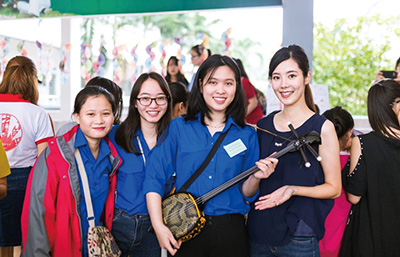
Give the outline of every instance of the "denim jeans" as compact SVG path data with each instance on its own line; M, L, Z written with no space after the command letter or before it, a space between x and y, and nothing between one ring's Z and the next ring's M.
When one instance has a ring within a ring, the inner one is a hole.
M117 244L122 252L122 257L126 256L137 257L161 257L161 250L157 239L155 234L149 233L148 230L151 225L150 218L148 214L139 214L129 215L126 211L119 209L114 209L114 216L112 228L112 234L115 239Z
M276 256L283 257L319 257L320 255L319 251L318 240L314 237L292 237L289 243L285 245L281 246L276 246L260 244L249 240L250 250L249 248L250 257L278 257Z
M0 200L0 210L1 208L0 217L0 247L5 247L16 246L21 245L22 238L21 233L21 217L27 182L32 166L27 168L12 168L11 173L7 178L7 195L4 199Z

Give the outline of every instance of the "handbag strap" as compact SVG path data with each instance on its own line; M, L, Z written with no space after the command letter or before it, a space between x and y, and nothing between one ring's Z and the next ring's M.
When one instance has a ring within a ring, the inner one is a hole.
M190 186L200 175L207 166L216 152L219 146L220 145L227 134L230 128L230 126L225 132L221 133L216 142L213 146L203 163L201 165L192 175L177 192L186 192L186 191Z
M83 189L87 212L87 218L89 225L89 227L95 227L95 222L93 209L90 191L89 188L88 180L85 168L78 148L77 147L74 153L78 166L78 170L82 181L82 185Z

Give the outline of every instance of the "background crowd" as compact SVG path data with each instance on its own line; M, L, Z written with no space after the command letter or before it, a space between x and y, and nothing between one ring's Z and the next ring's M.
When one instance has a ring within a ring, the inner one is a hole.
M161 256L162 248L174 256L394 256L400 251L399 160L400 142L400 57L390 78L387 72L379 71L368 91L368 118L373 131L363 134L354 130L354 121L350 113L338 105L320 115L313 99L310 84L312 76L307 55L300 46L292 45L279 49L270 60L268 77L274 92L283 107L265 116L263 97L251 83L241 60L217 54L201 45L195 45L190 51L193 65L198 68L190 82L184 76L179 58L173 56L168 60L166 77L154 72L142 73L132 86L127 116L123 118L122 89L108 78L94 77L75 97L72 122L55 131L49 114L38 105L37 73L35 65L28 57L16 56L8 62L0 88L1 139L0 154L0 256L92 256L91 233L95 227L102 226L111 232L122 256ZM163 200L175 191L199 197L251 168L255 171L201 205L205 218L201 232L189 242L178 238L166 224L162 204ZM285 149L299 136L303 136L312 131L317 132L321 141L274 159L272 155Z

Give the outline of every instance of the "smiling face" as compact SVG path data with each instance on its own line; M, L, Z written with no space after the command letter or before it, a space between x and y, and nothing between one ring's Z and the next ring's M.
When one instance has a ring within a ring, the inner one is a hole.
M114 118L111 104L104 95L99 95L97 96L92 96L88 97L78 113L74 113L74 117L76 122L80 125L81 130L90 144L93 142L99 141L106 136L113 126Z
M278 98L284 105L288 106L293 105L301 101L305 102L304 93L305 85L309 83L311 78L311 74L309 71L305 78L302 71L299 67L297 63L293 59L289 59L280 63L273 72L271 78L271 83L274 91Z
M236 90L236 86L235 73L227 66L219 66L215 71L211 78L209 73L205 78L201 88L203 97L207 106L213 114L220 113L225 113L226 109L232 102L235 96Z
M158 105L155 100L151 100L150 106L143 106L137 99L135 106L139 112L141 121L141 125L149 124L156 125L166 112L168 107L168 101L163 105ZM162 90L160 86L156 80L150 78L145 80L141 86L141 88L137 98L141 98L145 97L149 98L166 97L165 93Z

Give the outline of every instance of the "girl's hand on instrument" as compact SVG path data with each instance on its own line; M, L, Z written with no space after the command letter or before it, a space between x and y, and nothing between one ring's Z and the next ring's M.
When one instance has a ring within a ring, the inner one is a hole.
M264 179L269 177L275 170L275 168L278 162L278 160L279 159L267 157L269 158L262 159L255 163L260 170L253 174L253 177L257 179Z
M259 201L255 202L255 209L258 210L262 210L275 207L280 205L287 201L294 193L294 187L292 186L288 186L286 185L276 190L270 194L259 197Z
M174 256L180 247L182 242L180 240L176 241L173 235L167 226L163 225L156 229L156 235L161 248L163 249L167 249L169 253L173 256Z

